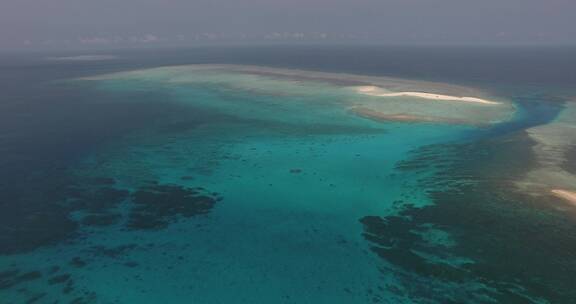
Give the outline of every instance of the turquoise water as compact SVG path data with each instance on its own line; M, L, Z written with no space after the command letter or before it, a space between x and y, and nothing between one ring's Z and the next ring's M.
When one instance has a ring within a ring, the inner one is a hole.
M441 103L429 105L419 100L390 100L411 113L470 118L472 122L460 124L382 121L363 118L350 112L351 105L372 106L383 112L394 108L370 97L356 95L347 85L306 79L285 81L274 77L231 75L227 78L217 76L156 74L143 70L134 77L101 76L92 80L66 79L63 85L105 96L118 96L116 102L139 108L154 103L158 113L138 126L79 155L54 182L53 193L41 194L55 201L70 224L61 237L29 250L16 249L0 256L1 303L227 303L468 303L555 303L521 279L495 276L486 271L482 259L468 251L467 233L477 231L461 223L447 222L433 211L454 212L437 201L443 192L476 195L475 189L453 190L468 182L464 167L457 174L445 168L461 161L480 167L494 145L510 158L516 157L507 143L489 141L553 119L560 108L508 102L503 110L492 112L472 104L471 108ZM472 114L501 122L478 126ZM472 220L472 208L452 217ZM467 275L454 280L451 270L465 271ZM493 265L498 261L488 252L486 256ZM469 236L471 243L485 244ZM506 253L502 243L494 247ZM429 265L440 266L442 270L430 269ZM479 147L467 147L480 140Z

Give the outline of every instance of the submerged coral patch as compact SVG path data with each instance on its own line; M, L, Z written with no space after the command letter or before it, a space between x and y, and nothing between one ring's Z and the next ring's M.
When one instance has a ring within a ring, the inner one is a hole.
M117 223L121 217L120 215L116 214L89 214L82 218L82 224L89 226L107 226L112 225Z
M117 258L127 254L128 252L137 248L138 246L135 244L125 244L127 245L122 245L114 247L94 246L90 248L90 252L94 255L97 256L101 256L111 258Z
M25 282L36 280L41 278L43 274L38 271L22 272L17 269L5 270L7 271L0 272L0 290L10 288Z
M214 194L206 191L202 188L188 188L176 185L153 185L140 188L131 195L134 206L129 216L128 227L132 229L158 229L166 227L169 223L179 217L191 217L197 215L208 213L214 206L218 199Z
M79 268L86 266L88 263L83 259L79 257L74 257L69 263L70 265L74 267Z
M54 285L55 284L63 284L69 281L71 278L70 274L61 274L63 275L58 275L53 277L48 280L48 284Z

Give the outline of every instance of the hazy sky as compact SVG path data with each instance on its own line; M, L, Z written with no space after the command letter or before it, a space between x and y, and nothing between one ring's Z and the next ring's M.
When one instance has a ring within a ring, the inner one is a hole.
M89 0L0 0L0 47L24 44L34 45L45 44L77 43L91 45L122 43L165 43L198 39L229 40L239 39L250 40L346 39L384 43L576 43L576 0Z

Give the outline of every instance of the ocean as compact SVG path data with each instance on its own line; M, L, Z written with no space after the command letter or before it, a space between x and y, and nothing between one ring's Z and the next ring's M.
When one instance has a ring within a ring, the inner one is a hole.
M576 203L557 193L575 193L576 60L574 47L489 47L279 46L125 50L90 52L44 52L0 53L0 303L519 303L576 303L573 276L576 272ZM392 92L410 92L404 96L386 96ZM481 102L458 100L471 95ZM425 99L412 92L430 93Z

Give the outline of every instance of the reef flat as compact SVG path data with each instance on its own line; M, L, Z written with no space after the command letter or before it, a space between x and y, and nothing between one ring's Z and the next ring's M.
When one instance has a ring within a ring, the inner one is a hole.
M83 78L83 80L129 80L143 82L152 82L157 85L170 86L201 85L210 86L218 85L221 90L229 89L274 96L319 97L317 103L328 98L334 98L333 105L350 109L350 113L359 113L357 109L361 108L363 113L378 113L378 120L405 120L427 122L434 121L476 124L492 124L510 119L514 112L514 105L509 101L498 102L486 99L489 93L473 88L450 84L385 77L364 76L360 75L308 71L252 66L222 65L189 65L149 69ZM438 102L430 104L426 103L429 98ZM301 107L313 105L300 105Z

